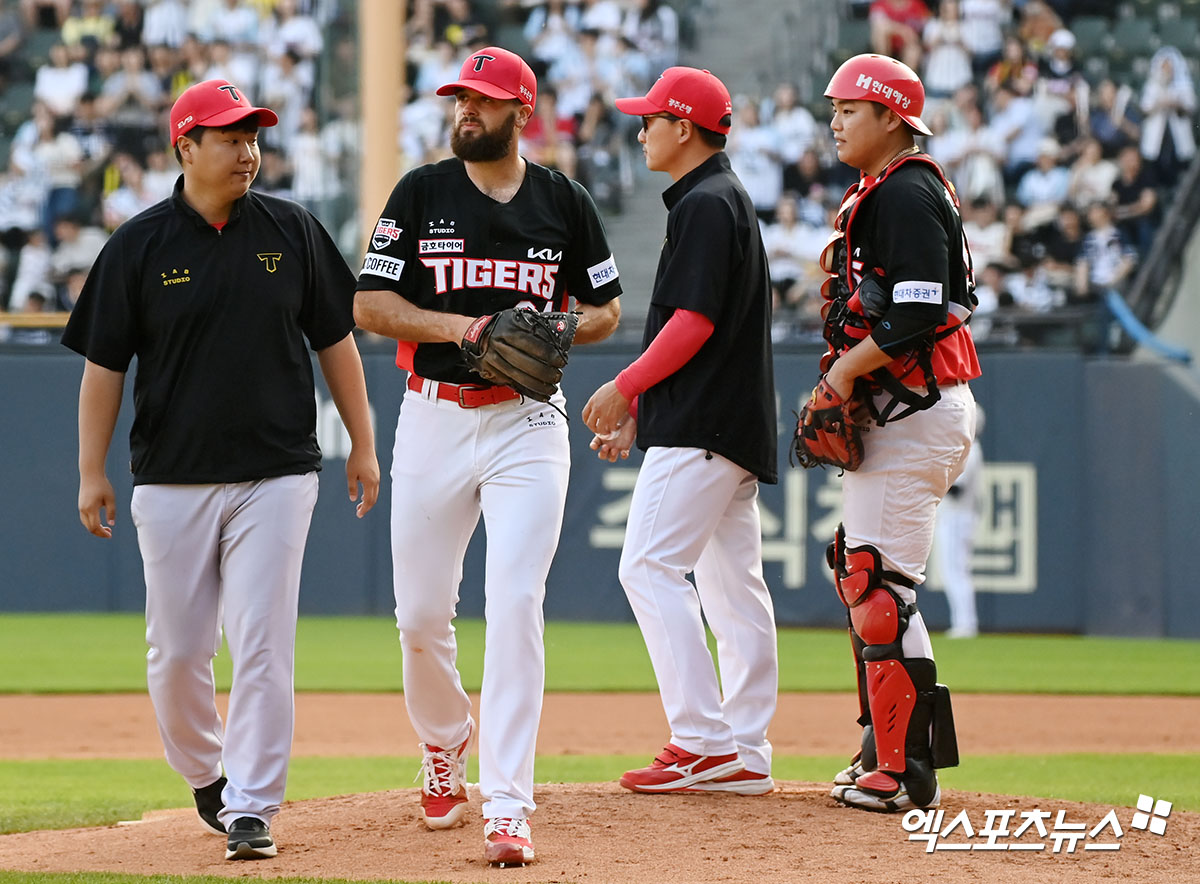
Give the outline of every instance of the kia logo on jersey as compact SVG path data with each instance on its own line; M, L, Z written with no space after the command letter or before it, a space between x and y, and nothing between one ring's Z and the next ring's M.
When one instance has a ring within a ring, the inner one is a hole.
M374 231L371 242L374 248L381 250L385 248L393 242L398 239L402 232L402 228L398 228L392 219L384 218L380 218Z

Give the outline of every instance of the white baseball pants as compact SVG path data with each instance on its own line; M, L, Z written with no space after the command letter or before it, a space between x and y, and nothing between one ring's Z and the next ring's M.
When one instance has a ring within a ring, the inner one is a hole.
M749 771L770 774L771 750L766 731L776 709L778 678L776 632L772 601L763 577L757 477L723 457L695 448L653 447L647 451L634 489L620 564L620 579L646 642L671 731L671 742L690 753L722 756L736 751ZM716 639L720 682L706 643L705 619ZM685 578L694 571L695 587Z
M843 519L846 547L870 544L879 550L884 568L900 572L919 585L925 578L925 570L931 548L938 504L963 469L974 433L976 405L968 384L964 383L942 387L939 401L931 407L881 427L873 427L864 437L865 458L859 470L843 475ZM911 618L901 646L906 657L934 659L926 625L918 612ZM909 604L916 602L915 589L893 585L898 596Z
M396 615L402 649L405 702L411 722L421 741L443 748L459 745L469 733L470 703L457 670L454 621L465 551L482 512L486 529L485 600L486 633L479 734L479 781L484 817L527 818L533 811L534 756L544 688L543 601L547 576L559 539L571 463L566 420L549 406L532 400L518 400L471 409L412 390L407 391L398 420L393 456L391 528Z
M285 793L294 722L293 683L295 634L302 559L318 490L318 475L314 472L250 482L206 485L139 485L134 488L130 506L144 565L146 588L147 681L168 763L195 789L213 783L223 772L229 781L222 794L225 808L218 817L227 826L243 815L270 821L278 812ZM221 645L223 630L235 668L225 726L216 708L212 660Z

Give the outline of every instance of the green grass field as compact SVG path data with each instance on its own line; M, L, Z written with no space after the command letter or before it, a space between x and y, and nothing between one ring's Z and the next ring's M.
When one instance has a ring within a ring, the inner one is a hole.
M941 678L958 692L1197 695L1200 691L1200 642L1058 636L995 635L964 641L935 640ZM0 693L144 692L144 622L139 615L32 615L0 615ZM107 824L159 808L187 806L190 797L178 777L160 760L63 761L59 760L0 761L0 832ZM952 789L1068 799L1127 806L1141 793L1169 796L1179 810L1200 811L1200 757L1193 755L1015 755L967 756L960 767L941 772L943 784ZM298 630L296 687L302 691L399 691L400 657L393 624L386 618L305 617ZM547 691L653 691L656 686L639 632L633 624L585 624L554 622L547 624ZM419 760L413 756L379 758L296 758L291 768L288 801L354 792L412 787ZM852 691L847 637L836 630L784 630L780 631L781 691ZM640 756L545 756L538 760L538 782L605 782L646 760ZM781 779L823 781L845 761L842 757L777 756L774 774ZM145 877L101 874L41 875L0 871L0 884L147 884ZM483 626L478 620L459 623L460 664L467 689L478 690L482 666ZM216 663L219 684L228 686L230 663L223 652ZM158 877L153 881L198 884L225 879Z

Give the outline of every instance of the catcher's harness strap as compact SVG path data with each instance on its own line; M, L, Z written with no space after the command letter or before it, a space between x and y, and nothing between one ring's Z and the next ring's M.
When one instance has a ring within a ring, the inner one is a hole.
M461 385L425 379L411 372L407 383L408 389L422 394L426 391L425 384L429 385L429 395L438 399L454 402L462 408L474 408L497 404L521 398L521 394L508 386L499 386Z

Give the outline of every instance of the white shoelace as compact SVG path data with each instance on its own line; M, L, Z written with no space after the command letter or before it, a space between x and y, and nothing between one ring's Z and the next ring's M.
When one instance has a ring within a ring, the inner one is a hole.
M498 833L512 837L529 840L531 836L531 830L527 820L514 818L490 818L485 825L485 837L494 833Z
M423 788L427 793L438 796L449 796L456 793L460 785L465 784L465 764L457 748L448 750L432 751L426 744L422 743L423 759L421 771L423 775Z

